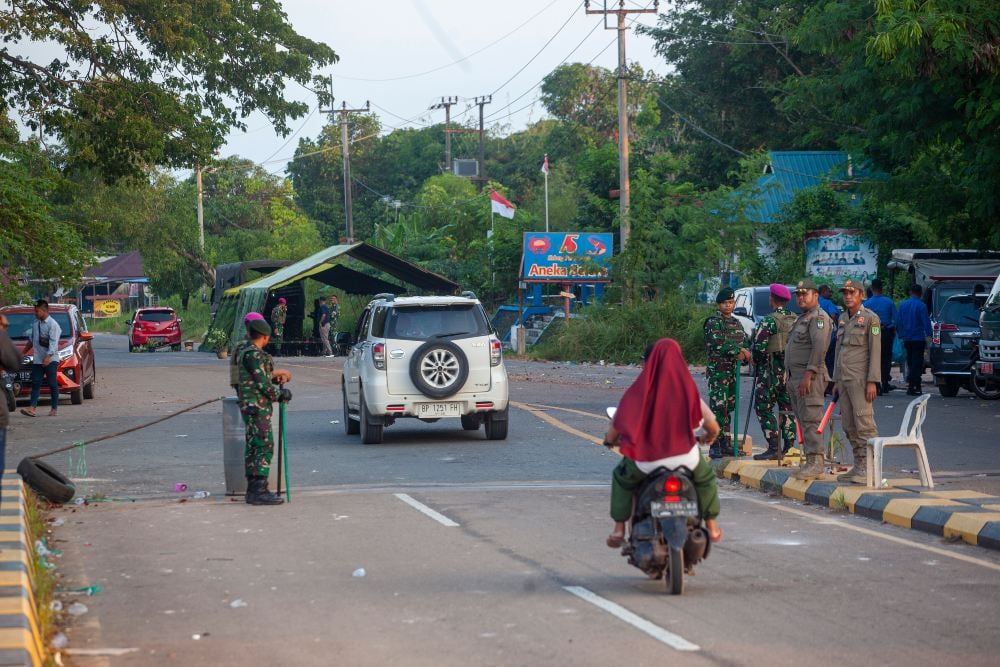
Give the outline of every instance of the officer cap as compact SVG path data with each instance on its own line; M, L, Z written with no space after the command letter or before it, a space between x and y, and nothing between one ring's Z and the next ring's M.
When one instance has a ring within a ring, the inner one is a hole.
M854 291L863 292L863 289L860 283L851 279L847 279L842 286L839 291L841 292L850 291Z
M725 287L720 290L717 295L716 300L716 304L735 298L735 293L733 289L728 287Z
M256 312L250 312L245 315L244 322L247 326L251 322L256 320L260 321L264 321L266 319L260 313Z
M278 303L282 305L286 304L287 302L287 300L283 297L282 297L278 299Z
M791 298L791 293L785 285L777 283L772 283L769 287L770 294L777 298L788 302Z
M247 324L248 331L257 333L266 336L270 336L272 332L271 328L265 320L253 320Z
M796 293L808 291L818 291L816 283L810 278L806 278L798 281L795 291Z

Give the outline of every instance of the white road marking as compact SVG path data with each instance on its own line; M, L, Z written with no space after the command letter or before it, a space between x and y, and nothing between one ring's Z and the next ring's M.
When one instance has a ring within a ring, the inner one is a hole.
M411 497L410 495L403 493L395 493L394 496L427 516L447 527L458 527L459 524Z
M639 616L619 605L597 595L585 588L577 586L563 586L564 590L597 607L609 613L655 639L679 651L699 651L700 647L675 634L668 631Z

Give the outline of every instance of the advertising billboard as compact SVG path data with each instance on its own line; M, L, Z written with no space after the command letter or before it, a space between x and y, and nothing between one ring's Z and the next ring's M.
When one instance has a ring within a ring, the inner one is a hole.
M613 237L612 233L564 232L528 232L524 234L521 281L528 282L585 283L610 282L610 277Z
M877 265L877 249L874 244L862 236L861 231L845 229L832 229L806 233L805 241L806 271L808 275L829 277L839 285L849 278L859 280L867 284L876 275Z

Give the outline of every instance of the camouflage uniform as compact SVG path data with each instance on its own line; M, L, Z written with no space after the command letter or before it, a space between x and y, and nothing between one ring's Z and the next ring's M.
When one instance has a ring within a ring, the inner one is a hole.
M238 361L239 373L238 399L246 430L246 476L267 478L274 447L273 435L271 429L272 403L279 400L280 392L278 386L272 383L273 364L271 356L251 343Z
M736 394L736 370L737 358L746 341L745 334L738 320L734 317L725 318L720 311L706 320L704 324L704 331L708 357L706 373L709 387L709 404L721 428L718 444L723 451L731 445L729 438L731 414L735 408Z
M751 351L757 374L754 398L754 408L766 440L778 442L780 422L780 440L786 448L792 446L795 441L794 419L788 414L792 409L791 400L785 380L784 348L795 317L783 305L762 320L757 329ZM776 403L781 414L776 419L773 407Z
M280 347L283 339L283 332L287 317L287 307L283 304L279 304L272 309L271 314L272 340L276 347Z
M244 338L238 342L232 351L230 358L230 385L239 396L239 372L241 356L243 352L253 345L249 338Z

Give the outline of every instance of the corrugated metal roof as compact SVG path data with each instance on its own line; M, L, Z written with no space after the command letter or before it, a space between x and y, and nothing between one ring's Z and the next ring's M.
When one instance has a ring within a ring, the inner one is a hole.
M870 177L868 171L856 160L852 160L848 153L840 151L770 151L769 173L761 177L756 184L758 204L753 211L748 211L748 217L756 222L769 223L776 222L778 214L782 207L793 199L796 192L825 183L854 180ZM851 200L852 205L858 205L861 199L859 194Z

